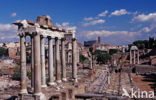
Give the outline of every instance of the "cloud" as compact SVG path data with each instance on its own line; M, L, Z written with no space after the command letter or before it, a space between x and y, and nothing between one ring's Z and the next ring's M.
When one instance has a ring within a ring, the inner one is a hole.
M84 20L87 21L93 20L93 18L91 17L85 17Z
M132 19L133 23L134 21L143 22L156 22L156 13L150 13L146 15L145 14L141 14L137 16L136 16Z
M103 17L107 15L108 11L109 10L105 10L105 11L97 15L100 17Z
M18 38L17 33L16 35L17 31L17 26L10 24L0 24L0 40L1 42L8 41L13 41L14 39Z
M112 12L110 16L119 16L123 15L130 14L127 10L126 12L126 9L119 9L121 10L116 10L113 12Z
M111 31L105 30L102 30L98 31L86 31L86 36L89 37L100 36L107 37L113 35L119 35L117 36L121 35L130 36L131 37L138 34L138 32L134 32L122 31Z
M147 26L142 28L141 31L141 32L146 33L150 33L150 35L155 34L156 30L156 13L150 13L148 14L144 15L146 14L141 14L137 16L135 16L132 20L132 22L147 22L151 25L147 27Z
M63 28L69 30L74 30L74 31L78 28L75 26L71 26L70 27L69 22L63 22L62 24L56 23L56 27L57 26L61 28Z
M17 15L15 12L11 14L12 17L16 17Z
M101 19L96 19L98 20L93 20L89 22L84 23L83 26L86 26L99 24L105 23L105 20Z

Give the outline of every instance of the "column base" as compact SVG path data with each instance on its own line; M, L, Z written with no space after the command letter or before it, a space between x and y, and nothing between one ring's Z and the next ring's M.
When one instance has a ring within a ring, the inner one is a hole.
M56 86L56 83L54 82L49 82L48 85L51 86Z
M66 78L62 78L62 79L65 83L67 80Z
M56 80L57 83L61 83L63 81L60 80Z
M39 93L35 93L34 96L39 96L39 100L46 100L46 96L41 92Z
M71 80L74 82L78 82L77 78Z
M46 83L45 85L40 86L43 88L47 88L47 87Z
M20 92L20 94L27 94L27 92L28 94L27 89L22 89Z

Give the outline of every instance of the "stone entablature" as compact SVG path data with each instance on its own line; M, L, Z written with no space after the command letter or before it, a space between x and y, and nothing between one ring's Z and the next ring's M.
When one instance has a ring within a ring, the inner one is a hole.
M17 35L21 36L26 35L31 35L37 33L39 35L43 35L41 36L46 37L50 36L52 38L58 37L60 39L64 37L64 33L67 32L63 29L59 28L55 26L39 25L39 24L32 21L23 20L19 20L15 22L14 23L14 24L19 26Z

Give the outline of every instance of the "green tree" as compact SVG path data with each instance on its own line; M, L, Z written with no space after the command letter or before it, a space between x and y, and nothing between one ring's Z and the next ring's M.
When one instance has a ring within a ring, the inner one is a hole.
M118 52L118 49L110 49L109 52L110 55L112 55Z
M81 64L82 63L83 64L86 59L87 59L84 55L80 54L79 59Z
M6 48L0 47L0 56L6 55L4 56L8 55L8 50Z
M20 80L20 66L16 66L14 70L14 73L12 79L16 80ZM31 77L31 74L33 74L29 71L27 71L27 76L30 80Z
M16 66L14 70L13 79L16 80L20 80L20 67L18 66Z
M96 50L95 53L96 60L98 64L104 64L111 59L111 58L110 54L104 51L98 50Z

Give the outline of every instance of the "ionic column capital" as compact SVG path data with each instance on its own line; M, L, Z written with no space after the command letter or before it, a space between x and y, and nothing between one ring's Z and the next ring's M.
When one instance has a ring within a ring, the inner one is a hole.
M41 35L40 37L42 38L46 38L48 36Z
M18 36L21 37L26 37L26 34L24 33L19 33Z
M47 40L55 39L50 36L46 37L49 39Z
M55 36L55 40L58 40L60 38L56 37Z

